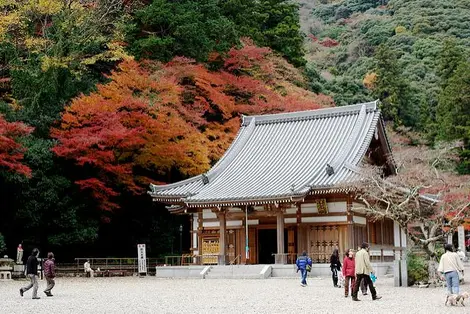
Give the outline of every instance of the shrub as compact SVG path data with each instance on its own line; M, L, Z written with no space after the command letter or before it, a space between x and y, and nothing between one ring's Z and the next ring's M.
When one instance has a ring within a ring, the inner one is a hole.
M337 8L335 14L335 18L336 20L349 18L352 12L348 7L344 6L341 6Z
M420 281L428 281L428 261L423 257L412 252L409 252L407 257L408 275L408 286L411 286Z
M403 26L397 26L395 29L395 34L405 33L406 32L406 28Z

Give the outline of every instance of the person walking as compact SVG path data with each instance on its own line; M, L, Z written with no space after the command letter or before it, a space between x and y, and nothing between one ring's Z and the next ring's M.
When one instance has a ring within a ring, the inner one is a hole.
M353 289L355 284L355 264L354 253L353 249L349 249L346 254L343 261L342 269L343 275L345 279L345 297L348 297L349 293L349 286L351 283L351 293Z
M301 275L301 286L305 287L307 284L306 277L307 279L307 267L311 267L312 266L312 262L311 258L307 256L307 252L303 251L302 255L297 258L296 263L297 267L297 271L298 273L300 269Z
M334 287L338 287L338 271L341 270L341 264L338 250L339 249L335 248L330 258L330 267L332 274L332 278L334 286Z
M459 272L464 270L464 266L457 253L453 252L453 248L452 244L446 244L444 248L445 252L441 257L438 268L438 272L444 275L447 285L448 295L456 294L460 294L459 287Z
M361 281L364 281L366 286L368 286L372 296L372 300L378 300L382 298L381 296L378 296L375 288L370 277L371 272L373 275L374 271L370 262L369 252L369 243L365 242L361 244L361 249L356 253L355 264L356 281L352 293L352 301L361 301L357 297Z
M22 288L20 288L20 296L23 297L24 293L33 287L32 299L39 299L41 298L37 296L38 284L37 280L38 266L38 261L37 257L39 254L39 250L36 248L34 248L26 263L26 274L28 278L29 276L30 281L31 281L29 285Z
M55 279L54 281L55 275L55 263L54 254L50 251L47 256L47 260L44 263L43 267L44 271L44 275L46 279L47 285L46 290L45 288L44 292L48 297L52 297L51 291L52 289L55 285Z

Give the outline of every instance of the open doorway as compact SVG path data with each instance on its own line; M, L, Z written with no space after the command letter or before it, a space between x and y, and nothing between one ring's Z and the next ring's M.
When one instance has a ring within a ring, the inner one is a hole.
M258 229L258 264L273 264L275 261L273 254L277 253L277 233L276 229Z

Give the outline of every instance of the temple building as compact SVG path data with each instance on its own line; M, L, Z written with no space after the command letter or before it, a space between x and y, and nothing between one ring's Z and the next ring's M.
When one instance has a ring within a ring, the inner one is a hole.
M364 241L368 241L372 246L371 255L382 261L394 260L394 251L406 246L405 235L392 220L373 221L368 218L363 205L355 200L353 182L360 179L360 166L363 162L384 166L388 175L393 175L396 170L380 111L377 107L377 101L355 105L297 112L243 117L240 129L233 143L219 161L207 172L179 182L165 185L151 185L150 193L154 201L165 203L170 213L189 215L191 223L191 253L195 264L252 264L293 263L299 253L305 250L316 263L327 263L334 248L338 248L341 254L349 248L356 248Z

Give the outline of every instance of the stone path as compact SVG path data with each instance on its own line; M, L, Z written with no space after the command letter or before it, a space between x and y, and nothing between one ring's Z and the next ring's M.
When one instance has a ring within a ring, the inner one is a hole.
M470 300L466 300L467 307L445 307L445 288L394 288L392 278L379 278L377 285L378 293L384 298L373 302L370 296L360 296L361 302L354 302L349 298L345 298L343 289L332 287L331 278L317 278L309 279L309 287L301 287L298 279L241 280L159 279L152 277L141 278L133 277L120 278L57 278L53 297L47 298L42 291L45 287L45 281L40 281L40 300L31 300L31 291L26 292L22 299L19 294L19 289L27 281L18 281L0 282L0 305L1 313L94 313L253 313L399 313L470 313ZM467 284L461 286L462 291L470 291L470 275L467 267Z

